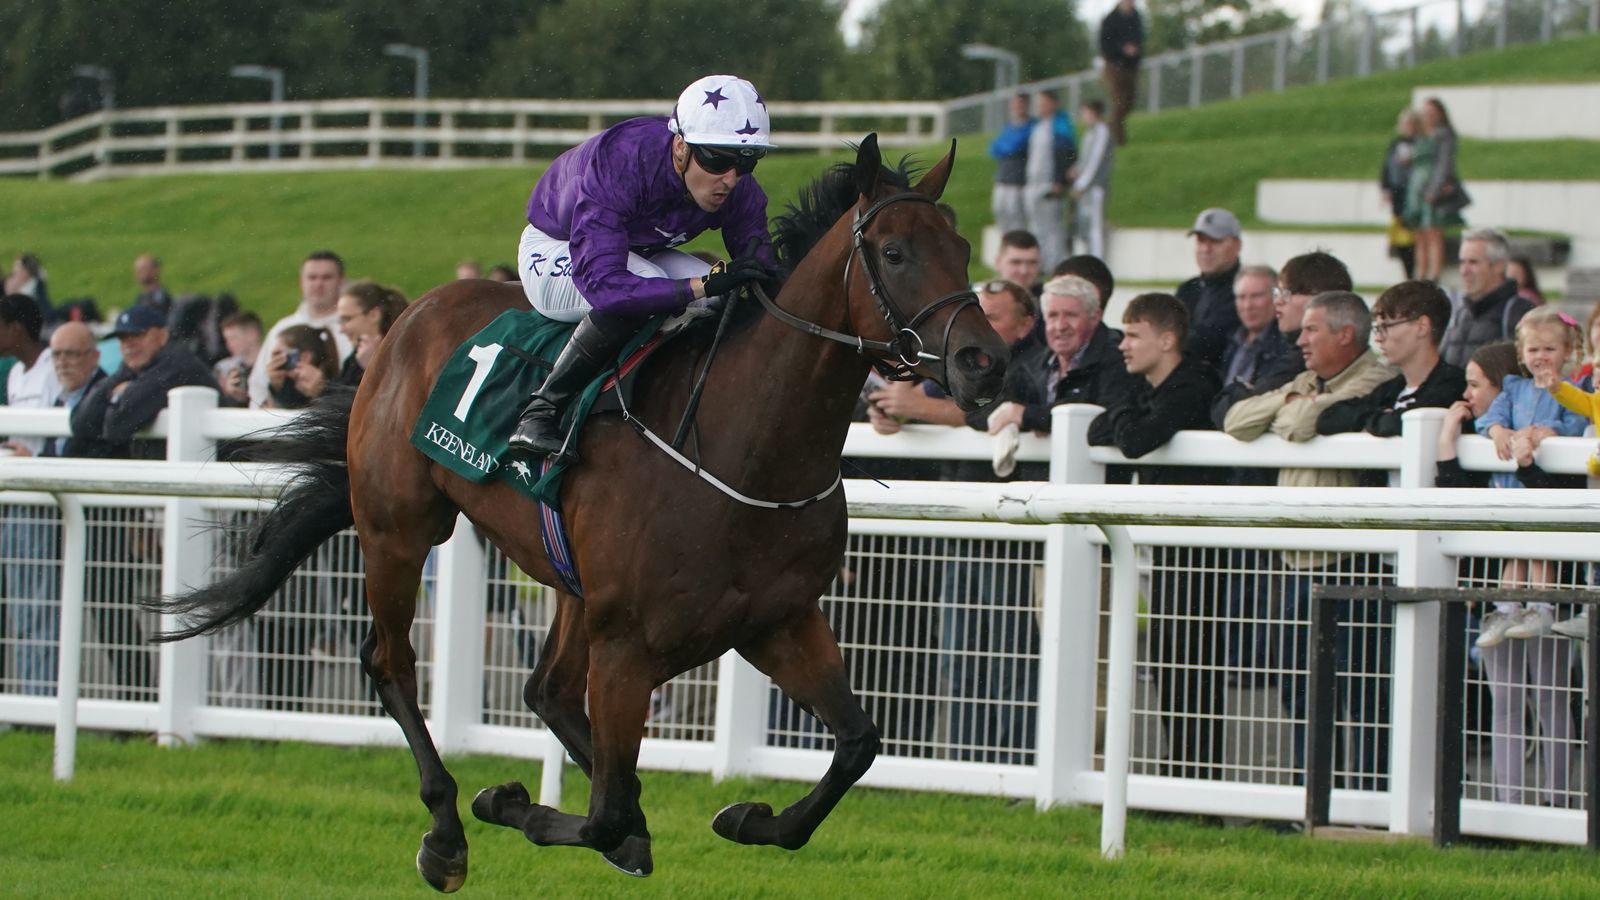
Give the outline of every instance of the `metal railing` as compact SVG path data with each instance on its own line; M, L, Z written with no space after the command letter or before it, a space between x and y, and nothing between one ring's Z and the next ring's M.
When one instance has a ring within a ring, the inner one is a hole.
M821 600L850 661L853 685L884 732L886 751L866 777L867 785L1027 797L1043 807L1070 802L1107 804L1105 851L1120 852L1122 807L1297 821L1305 811L1304 766L1292 753L1305 719L1281 694L1307 673L1304 657L1282 652L1305 633L1307 619L1281 593L1307 570L1287 566L1290 555L1365 556L1374 580L1404 587L1457 586L1460 559L1600 560L1587 533L1550 533L1600 523L1600 496L1580 491L1429 491L1442 412L1413 411L1399 440L1349 434L1298 444L1186 431L1141 464L1328 467L1386 472L1401 489L1151 488L1104 485L1105 466L1128 462L1114 450L1085 444L1093 407L1061 407L1049 442L1029 437L1020 458L1050 464L1051 484L848 483L852 519L845 573ZM6 566L38 558L60 574L60 676L38 690L15 680L0 681L0 721L151 731L168 743L217 736L399 745L400 731L378 714L354 671L349 630L366 624L348 603L360 567L353 550L337 548L296 577L302 585L267 610L302 627L275 642L235 634L151 649L97 623L128 600L81 573L135 561L165 593L212 579L218 517L252 513L277 487L275 470L203 462L214 444L274 421L268 414L216 409L213 391L177 389L155 430L168 438L168 462L10 461L0 472L0 529L39 518L16 508L63 510L60 552L0 559ZM545 802L555 802L562 752L516 698L550 614L544 592L510 568L463 523L439 552L414 636L424 668L422 703L441 748L543 758ZM1351 660L1341 677L1367 684L1384 709L1355 709L1340 727L1352 743L1379 734L1388 750L1374 771L1345 765L1329 806L1333 821L1428 834L1435 767L1437 611L1413 607L1378 625L1389 654ZM744 661L731 656L673 681L654 698L642 766L788 779L821 775L832 741ZM1584 843L1583 812L1495 799L1492 773L1461 810L1464 832L1520 840ZM851 432L846 452L860 458L988 459L988 437L969 430L911 426L886 439L861 426ZM1155 635L1192 619L1225 632L1267 631L1270 660L1180 657ZM83 506L144 509L130 520L153 540L95 557ZM1253 608L1173 606L1173 582L1218 586L1257 576L1267 583ZM1220 710L1162 707L1164 691L1198 676L1237 680ZM1193 766L1179 734L1206 716L1221 728L1221 765ZM66 412L0 410L0 434L61 434ZM1551 438L1538 450L1547 471L1582 473L1593 441ZM244 690L226 688L225 667L285 665L291 677ZM111 648L147 652L151 676L136 685L99 658ZM1464 437L1458 447L1468 470L1506 470L1485 439ZM29 642L8 632L0 647L10 664ZM3 593L5 611L52 601ZM67 662L86 659L82 696Z
M1369 75L1469 53L1531 43L1546 43L1584 33L1600 33L1600 0L1429 0L1411 7L1361 15L1305 28L1295 27L1162 53L1146 58L1140 68L1138 95L1142 109L1152 113L1172 108L1188 108L1256 93ZM1106 96L1097 68L950 100L946 104L949 131L955 135L996 129L1004 119L1004 103L1012 93L1052 89L1060 92L1065 110L1076 110L1082 100Z

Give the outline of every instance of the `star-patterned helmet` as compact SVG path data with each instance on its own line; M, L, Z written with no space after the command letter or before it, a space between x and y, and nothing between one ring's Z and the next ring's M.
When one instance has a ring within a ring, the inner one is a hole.
M719 147L764 150L775 149L769 140L770 122L765 102L751 83L732 75L708 75L697 80L682 91L668 124L672 132L681 136L690 144Z

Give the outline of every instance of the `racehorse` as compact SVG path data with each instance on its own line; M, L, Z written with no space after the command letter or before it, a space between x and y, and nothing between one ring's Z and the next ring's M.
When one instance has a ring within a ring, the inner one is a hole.
M935 207L953 168L954 148L912 188L905 170L883 167L874 134L859 146L856 162L830 168L776 224L775 244L788 275L775 299L739 302L705 383L695 433L701 467L744 496L768 499L766 507L734 500L647 443L623 417L597 414L585 426L560 498L584 595L560 594L547 641L523 695L593 783L587 817L539 806L517 782L486 789L471 804L479 819L520 829L535 844L589 846L629 874L649 875L653 864L635 769L652 690L683 672L735 649L837 735L827 774L806 796L776 815L766 803L736 803L715 815L713 830L730 841L798 849L870 765L881 746L876 728L850 689L841 653L817 602L841 566L847 535L846 501L838 487L840 459L855 401L871 364L937 379L966 410L995 398L1007 364L1008 349L989 326L966 281L970 249ZM456 804L458 787L438 756L419 709L412 626L424 558L452 532L459 510L524 571L548 586L561 584L535 527L537 506L504 482L472 483L424 457L407 439L436 379L453 352L503 311L528 306L519 287L464 280L432 290L400 317L380 346L353 400L334 395L261 444L257 457L295 464L296 480L254 530L245 563L222 582L158 602L184 623L168 640L214 631L252 615L319 544L353 522L360 536L373 626L359 654L386 711L400 724L418 766L422 799L433 819L415 861L422 876L441 892L457 890L467 875L467 844ZM656 433L678 422L713 341L690 335L659 351L639 378L631 413Z

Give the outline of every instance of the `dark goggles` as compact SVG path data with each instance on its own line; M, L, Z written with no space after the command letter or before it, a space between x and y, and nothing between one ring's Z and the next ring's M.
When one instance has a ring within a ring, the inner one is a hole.
M742 176L750 174L765 155L765 151L752 148L742 148L736 151L721 150L702 145L690 145L691 151L699 166L709 174L720 175L732 169Z

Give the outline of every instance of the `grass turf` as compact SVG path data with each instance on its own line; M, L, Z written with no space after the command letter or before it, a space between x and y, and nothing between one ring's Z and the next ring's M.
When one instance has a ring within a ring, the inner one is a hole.
M271 322L298 303L297 266L308 251L331 246L345 256L351 273L395 285L412 297L452 277L456 260L471 256L488 264L512 260L526 195L541 169L529 168L422 172L402 171L154 177L85 184L0 179L0 255L37 251L46 262L54 299L94 296L105 306L123 306L132 299L131 262L142 251L163 256L170 287L179 292L232 292ZM1205 206L1227 205L1253 225L1255 184L1264 177L1370 178L1374 181L1395 115L1415 84L1600 80L1600 36L1445 61L1398 72L1132 119L1130 145L1119 152L1109 217L1114 225L1182 227ZM1597 178L1594 144L1576 141L1462 142L1461 167L1465 178ZM946 194L974 246L989 219L988 202L992 168L984 135L961 141L957 167ZM830 160L849 158L790 152L765 160L758 174L777 212ZM720 236L706 235L694 245L720 250ZM945 151L940 145L919 152L929 162Z
M1126 858L1111 864L1098 858L1098 810L1072 807L1038 814L1030 804L998 799L857 789L800 853L730 845L709 831L709 819L725 803L757 798L783 804L800 796L803 785L642 772L657 870L647 881L629 880L587 850L532 847L520 834L467 819L472 865L465 896L806 897L1138 896L1461 897L1582 897L1600 890L1600 866L1583 850L1538 848L1437 850L1416 842L1397 844L1325 842L1253 828L1219 829L1183 817L1131 817ZM416 799L415 768L402 749L348 749L239 741L172 749L90 735L81 740L77 779L66 786L51 781L48 733L0 733L0 784L13 830L0 860L0 880L8 896L138 897L191 895L388 897L431 895L411 861L428 818ZM478 787L516 778L537 784L536 763L475 756L449 760L462 787L461 810ZM587 800L584 780L569 772L566 809L580 811Z

